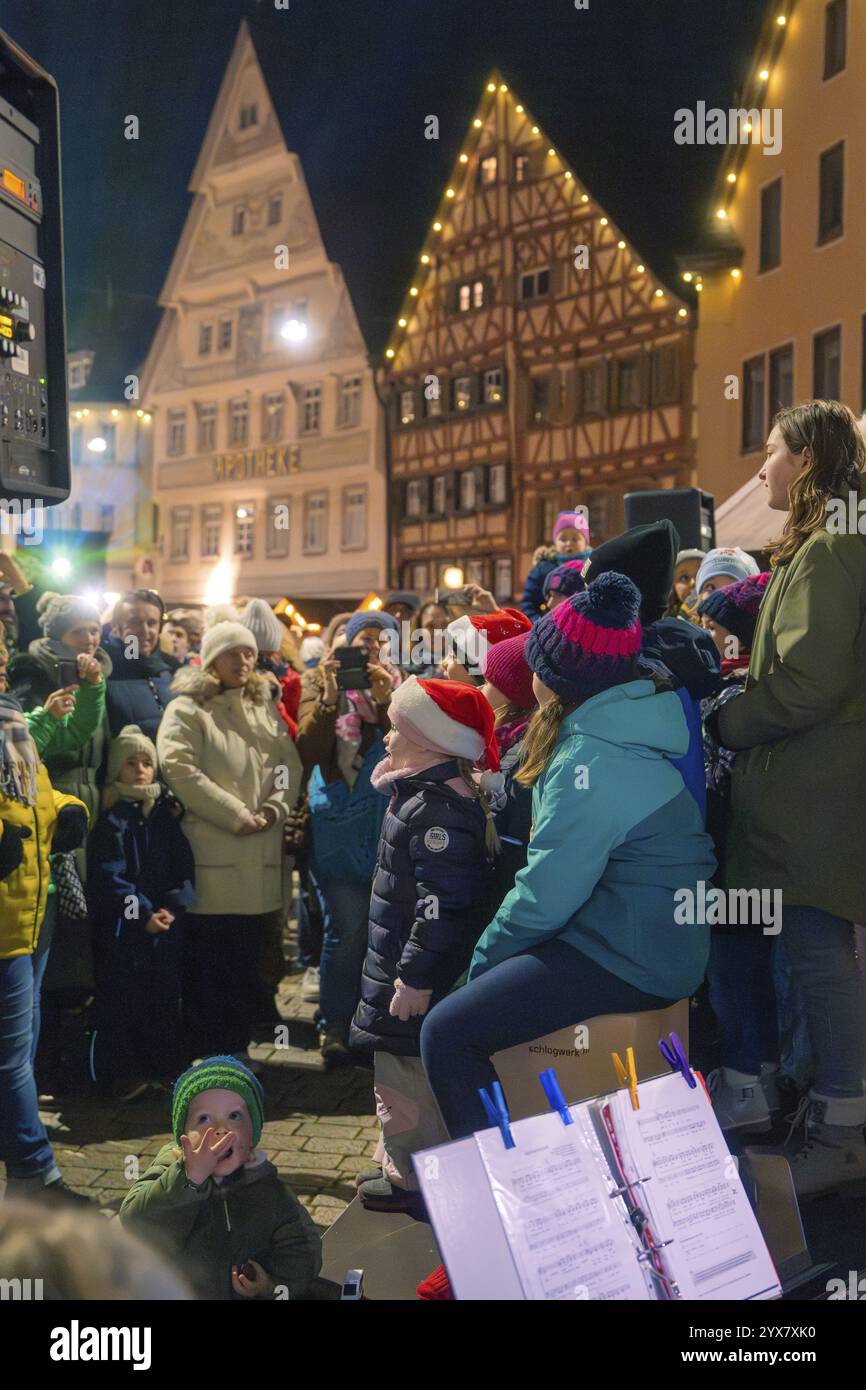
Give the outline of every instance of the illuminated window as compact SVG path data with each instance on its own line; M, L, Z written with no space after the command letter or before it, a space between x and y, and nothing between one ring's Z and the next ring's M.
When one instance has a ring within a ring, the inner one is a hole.
M415 393L411 390L405 390L400 393L400 417L402 425L407 425L414 422L415 418Z
M503 399L503 372L501 368L486 369L483 375L483 398L485 403L500 403Z
M483 186L488 186L496 183L497 173L497 159L496 155L485 156L480 162L479 167L479 183Z
M455 379L453 385L453 410L462 412L469 409L472 404L472 390L473 380L471 376L462 376Z
M239 559L252 559L254 554L255 512L254 503L240 503L235 509L234 553Z
M530 166L530 156L526 154L517 154L514 158L514 167L513 182L520 184L527 182L529 178Z
M490 505L505 505L508 500L508 474L507 463L490 465L488 483L489 499Z
M470 469L462 472L459 477L459 511L473 511L476 506L476 476L474 470Z

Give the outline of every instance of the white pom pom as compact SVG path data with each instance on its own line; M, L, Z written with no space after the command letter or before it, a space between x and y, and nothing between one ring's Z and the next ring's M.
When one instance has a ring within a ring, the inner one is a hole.
M492 810L497 811L503 808L507 800L505 788L505 774L500 771L495 772L488 770L482 772L479 781L479 788L486 796Z
M203 619L203 630L208 630L220 622L226 621L235 623L239 621L239 615L237 609L230 603L214 605L206 610Z

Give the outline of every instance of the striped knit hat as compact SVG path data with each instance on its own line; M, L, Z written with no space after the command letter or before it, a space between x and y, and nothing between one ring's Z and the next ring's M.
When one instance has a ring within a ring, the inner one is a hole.
M223 1089L235 1092L246 1101L252 1125L252 1141L254 1146L258 1144L263 1126L263 1089L257 1078L246 1066L231 1055L218 1055L207 1058L185 1071L175 1083L172 1096L172 1131L177 1144L185 1131L189 1107L196 1095L211 1089Z
M698 605L698 613L709 618L735 635L746 650L751 649L760 604L771 572L762 572L755 576L751 576L709 593Z
M525 652L527 661L542 682L566 702L582 701L612 686L638 678L637 658L640 650L642 630L639 618L641 594L629 578L616 572L606 572L589 584L586 590L561 603L536 623L527 641Z
M544 581L543 592L546 600L551 591L560 594L567 598L585 589L586 583L583 577L584 559L566 561L552 569L547 575Z

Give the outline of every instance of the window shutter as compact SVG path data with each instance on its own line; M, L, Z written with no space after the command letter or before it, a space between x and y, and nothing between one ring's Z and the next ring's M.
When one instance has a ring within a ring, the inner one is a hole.
M640 374L639 397L641 407L645 408L650 404L651 396L651 385L652 363L651 354L645 351L641 353L640 366Z
M481 373L475 372L471 377L470 410L478 406L482 398L483 390L483 377Z
M452 470L446 475L445 494L445 515L449 516L453 515L456 506L457 492L457 476L456 471Z
M475 485L476 507L479 510L485 510L489 504L488 481L487 465L474 465L472 471L475 477Z
M419 479L420 486L419 490L420 494L420 517L426 519L430 517L432 513L432 479L429 475Z
M443 300L445 312L450 314L456 312L457 309L459 285L457 281L452 281L443 286Z
M492 306L495 299L494 283L492 277L488 274L484 274L481 278L484 286L483 295L483 302L485 308Z
M544 146L540 146L529 151L530 157L528 168L528 175L531 180L540 179L544 174L547 155Z
M620 402L619 379L619 366L618 362L615 358L610 365L607 399L608 403L608 409L613 412L619 408Z
M556 367L551 371L548 388L548 417L551 423L556 424L565 423L567 419L565 395L566 383L564 369Z
M550 262L550 293L555 296L563 293L565 282L565 262L561 259L557 259Z
M667 404L676 403L680 397L680 351L678 345L668 344L655 349L652 355L652 403L657 404Z
M573 423L579 413L579 389L580 379L579 370L575 365L564 370L563 411L563 423Z
M510 273L502 277L500 282L501 290L501 300L504 305L513 305L516 300L516 285L517 281L514 273Z

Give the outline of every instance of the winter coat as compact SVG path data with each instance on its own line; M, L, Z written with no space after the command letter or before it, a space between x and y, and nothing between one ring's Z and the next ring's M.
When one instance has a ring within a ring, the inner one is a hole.
M324 782L331 783L341 775L337 762L336 724L338 709L325 710L320 703L324 687L322 670L318 667L302 675L300 700L298 708L296 744L307 778L316 766L320 767ZM386 705L377 705L378 725L362 723L360 753L362 760L375 742L378 746L380 739L391 729Z
M638 680L608 689L588 700L563 720L552 756L533 789L533 832L525 868L477 945L470 970L470 979L546 940L559 937L615 975L646 992L671 1000L687 996L702 980L710 944L707 925L675 923L676 891L709 879L716 865L709 838L703 831L699 810L670 759L685 753L689 734L680 702L673 691L657 693L652 681Z
M154 739L166 707L176 694L172 687L173 675L162 652L158 648L149 656L135 659L126 657L123 640L115 635L104 641L104 648L112 663L106 695L106 704L110 733L113 738L128 724L137 724L149 738Z
M300 758L274 706L265 677L256 672L245 689L222 689L216 677L192 666L182 668L174 678L171 702L156 735L161 776L187 810L183 827L194 854L196 873L196 915L258 915L279 909L283 904L283 826L297 799L301 780ZM271 829L251 835L237 835L244 809L254 812L271 806L277 818Z
M40 751L54 787L77 797L85 803L92 819L99 813L99 792L97 783L106 755L110 736L105 712L107 687L106 682L112 671L112 661L101 647L95 653L104 681L96 685L83 681L76 694L74 711L62 721L56 721L45 711L40 712L48 730L53 725L59 732ZM59 665L61 660L74 660L74 653L60 641L44 638L31 643L28 651L17 655L9 665L9 687L26 712L36 712L48 696L61 687ZM79 732L86 735L77 742L62 737L59 730L64 725L71 735ZM31 723L31 732L38 744L43 742L41 727L35 728Z
M720 710L717 724L722 745L737 752L731 778L731 811L724 886L782 890L784 904L811 906L858 923L866 916L866 613L866 538L858 534L832 535L822 530L813 533L789 562L775 568L759 610L745 692Z
M17 800L0 796L0 960L30 954L35 950L45 911L50 876L49 855L52 849L66 851L75 848L80 842L86 827L87 809L78 798L53 790L44 763L38 767L36 805L31 807ZM66 824L58 824L61 813Z
M199 1191L188 1186L180 1150L172 1143L162 1148L145 1173L132 1186L121 1206L120 1221L181 1265L201 1299L247 1301L232 1291L231 1268L255 1258L277 1286L284 1285L290 1299L299 1296L321 1268L321 1240L312 1221L292 1191L281 1181L273 1164L261 1154L256 1165L242 1168L219 1184L210 1177Z
M559 565L569 560L588 559L591 553L591 548L587 547L581 554L565 555L558 552L553 544L537 547L533 557L533 565L526 579L520 605L521 611L535 623L544 614L544 582L550 572Z
M721 680L719 653L708 631L699 626L685 623L679 619L663 618L645 627L642 634L641 667L668 681L680 699L689 729L689 742L685 756L671 760L680 772L687 788L695 798L703 817L706 821L707 801L700 702L710 697L720 688Z
M484 843L485 817L478 801L444 785L460 773L456 760L450 760L421 773L397 780L385 813L371 895L367 952L361 980L361 997L349 1037L353 1046L369 1046L403 1055L419 1055L420 1016L403 1022L389 1014L395 977L416 989L433 989L431 1008L448 992L465 969L484 923L483 912L489 891L490 866Z
M193 889L195 872L192 851L181 826L182 809L173 798L163 794L146 817L141 802L121 798L111 808L100 815L88 839L88 868L86 890L90 918L100 936L107 935L113 939L132 935L137 939L154 911L167 907L176 917L191 906L196 898ZM138 918L130 918L126 911L131 897L137 900Z

